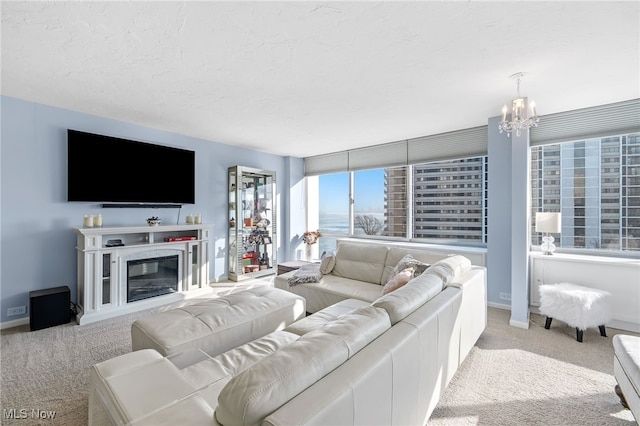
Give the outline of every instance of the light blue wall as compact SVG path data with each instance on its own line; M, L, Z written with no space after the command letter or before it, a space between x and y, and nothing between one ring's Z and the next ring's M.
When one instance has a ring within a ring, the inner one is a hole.
M488 120L488 161L489 165L488 182L488 237L487 246L488 302L494 305L500 305L511 310L510 324L523 328L528 328L529 307L528 253L529 249L529 151L528 134L517 137L499 133L498 126L501 117L493 117ZM511 300L505 299L500 295L507 295Z
M499 117L488 119L488 225L487 248L487 297L489 302L509 307L510 301L500 298L500 294L511 294L511 228L512 214L511 205L512 201L511 190L511 142L506 133L500 134L498 129Z
M521 135L511 134L511 212L512 216L511 227L511 296L512 294L510 324L522 328L529 328L529 258L530 236L529 227L530 195L529 191L530 185L530 164L529 131L523 131Z
M82 219L85 214L102 214L105 226L114 225L131 226L144 224L147 216L160 216L164 223L177 223L179 209L102 209L99 203L70 203L66 201L66 129L71 128L88 132L190 149L196 151L196 204L183 206L180 218L183 223L186 213L202 213L204 223L213 224L210 279L215 281L227 276L226 261L226 197L227 167L236 165L275 170L277 175L277 188L280 212L289 212L289 189L298 187L304 167L303 159L278 156L81 113L2 96L1 100L0 183L1 192L0 203L0 321L17 320L20 316L7 317L7 307L28 306L28 291L66 285L70 286L72 300L76 302L76 244L74 228L82 226ZM291 236L304 231L304 226L291 228L288 221L281 216L278 221L279 241L291 241ZM281 244L277 255L280 261L288 259L289 244ZM167 172L179 174L179 170L171 164ZM110 173L103 169L95 173Z

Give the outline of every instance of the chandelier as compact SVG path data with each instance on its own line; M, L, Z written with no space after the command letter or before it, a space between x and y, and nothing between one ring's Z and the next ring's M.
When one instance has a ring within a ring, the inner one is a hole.
M525 74L522 72L518 72L509 77L517 80L517 92L518 98L512 101L511 121L507 121L507 114L508 110L506 105L503 106L502 113L502 119L499 125L499 129L500 133L507 132L508 136L515 131L516 135L520 137L522 129L528 129L532 127L537 127L539 120L536 111L535 103L531 101L529 114L527 110L527 98L520 95L520 83Z

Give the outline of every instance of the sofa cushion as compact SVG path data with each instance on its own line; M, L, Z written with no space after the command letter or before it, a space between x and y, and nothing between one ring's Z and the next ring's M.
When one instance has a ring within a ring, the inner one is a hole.
M200 361L182 368L182 374L192 383L195 388L202 388L223 380L225 384L234 376L272 354L296 341L300 337L296 334L282 330L268 334L268 335L225 352L212 358L207 357Z
M454 282L459 277L470 269L471 263L469 259L461 255L451 255L431 265L427 270L430 273L435 274L442 278L444 287Z
M352 312L321 329L303 335L296 341L234 377L224 388L218 397L218 406L215 412L215 420L224 425L259 425L264 418L343 363L390 327L389 318L384 310L369 306Z
M336 263L333 269L332 274L336 276L346 278L372 283L381 284L381 280L384 269L388 248L382 245L349 244L343 243L338 245L336 256Z
M301 336L312 331L318 330L333 322L337 319L359 308L367 307L371 303L360 300L354 299L347 299L331 305L315 313L293 323L284 329L285 332L294 333Z
M111 396L112 409L123 424L143 417L191 394L197 389L183 376L178 368L166 358L159 356L156 351L149 349L143 351L128 353L107 361L94 365L91 374L91 382L103 393ZM121 370L128 360L132 360L133 366L125 370ZM153 388L153 392L148 391Z
M413 279L408 283L395 291L382 296L371 304L373 306L385 309L389 315L392 325L394 325L403 319L436 295L440 293L444 287L442 279L438 276L425 271L423 274Z
M305 298L307 311L313 313L346 299L358 299L370 303L374 301L382 295L382 286L377 284L375 285L362 281L339 277L332 274L323 275L321 282L300 284L290 287L290 291ZM276 277L276 283L280 278L290 274L292 272Z

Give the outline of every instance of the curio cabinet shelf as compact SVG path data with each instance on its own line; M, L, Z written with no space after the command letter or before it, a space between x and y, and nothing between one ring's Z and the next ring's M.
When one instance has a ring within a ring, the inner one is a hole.
M229 278L234 281L258 277L275 273L276 261L276 213L275 192L276 180L275 171L271 171L239 166L233 166L228 169L228 246Z

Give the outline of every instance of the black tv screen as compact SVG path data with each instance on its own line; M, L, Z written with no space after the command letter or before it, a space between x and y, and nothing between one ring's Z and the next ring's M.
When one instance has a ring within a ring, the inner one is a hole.
M191 204L195 203L195 152L188 150L94 134L68 129L67 133L68 163L68 201L131 203L170 203Z

